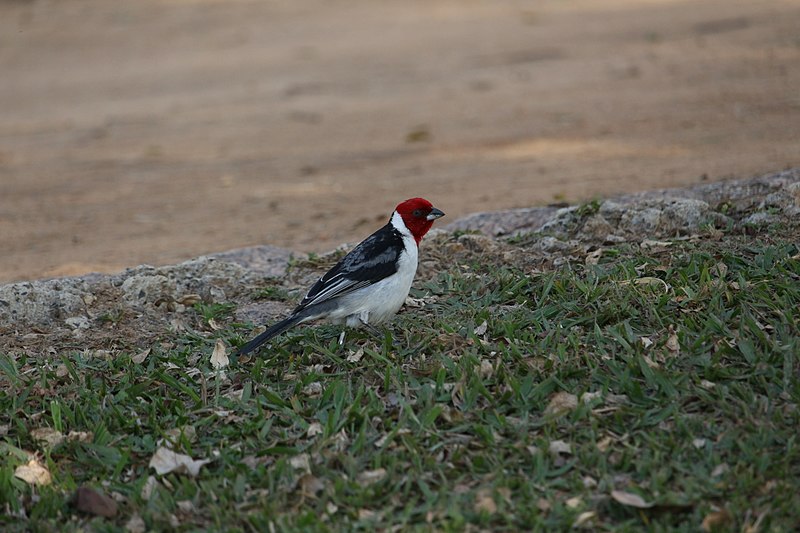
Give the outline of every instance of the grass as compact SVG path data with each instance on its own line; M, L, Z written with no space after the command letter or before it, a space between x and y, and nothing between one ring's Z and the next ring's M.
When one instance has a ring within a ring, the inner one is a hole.
M516 239L504 261L481 254L464 254L416 284L412 295L429 303L400 314L384 340L351 331L344 349L337 346L338 329L330 326L294 329L256 358L234 361L224 372L213 371L208 360L216 337L237 345L251 336L251 325L231 322L229 306L198 306L195 312L224 326L220 331L171 333L137 365L134 352L102 357L67 349L35 360L20 354L0 355L0 424L6 425L0 470L1 526L6 530L117 530L137 514L151 530L424 530L565 531L575 527L601 531L699 531L702 525L724 531L793 531L800 519L800 259L796 230L780 227L760 239L731 235L718 239L678 241L662 249L623 245L605 248L596 265L576 259L555 270L529 260L526 239ZM196 477L172 473L158 477L147 465L162 439L171 439L175 450L197 459L211 459ZM119 516L109 519L78 513L68 505L69 495L81 484L95 487L121 501ZM36 450L53 477L53 484L35 488L14 477L15 468L28 460L23 450ZM88 434L88 438L68 438L50 449L35 441L31 431L45 427ZM625 498L625 493L641 496L638 508ZM258 297L287 293L270 288Z

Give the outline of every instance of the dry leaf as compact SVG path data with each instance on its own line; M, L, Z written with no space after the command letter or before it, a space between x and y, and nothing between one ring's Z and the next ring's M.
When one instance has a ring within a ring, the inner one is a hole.
M545 513L549 511L550 511L551 507L552 507L549 501L543 498L539 498L537 501L537 507L541 512Z
M49 485L52 481L51 475L47 468L38 462L36 458L31 458L28 463L17 467L14 474L18 478L31 485Z
M197 294L187 294L177 299L176 302L185 306L191 306L202 301L202 297Z
M194 477L198 475L201 467L212 460L193 460L190 456L177 453L165 447L159 447L151 458L149 463L149 467L154 468L157 474L161 475L172 472L180 474L187 474Z
M585 262L586 265L597 265L603 253L603 249L598 249L586 255Z
M213 368L218 370L225 368L229 365L229 359L227 355L227 350L224 343L221 339L217 339L214 349L212 353L210 361Z
M669 326L669 333L668 338L666 344L667 349L671 352L676 355L680 352L680 346L678 337L676 332L673 326Z
M359 348L356 352L350 354L346 359L349 362L354 363L358 363L362 359L364 354L364 350L363 348Z
M568 508L573 509L580 507L583 503L582 499L579 497L573 497L566 500L565 504Z
M309 425L306 433L308 437L312 437L323 433L323 428L320 422L314 422Z
M545 415L550 416L557 416L565 414L575 409L578 405L578 398L573 394L564 391L556 393L552 396L549 403L544 412Z
M597 391L595 392L585 392L581 395L580 399L583 404L588 404L597 399L602 397L602 392Z
M693 439L692 443L695 448L700 449L704 447L705 447L707 441L703 438L695 438L697 439Z
M158 486L158 482L154 476L148 476L148 478L141 490L140 497L145 501L149 501L154 491Z
M481 489L476 495L474 507L476 512L485 512L489 514L493 514L497 512L497 506L489 490L487 489Z
M179 427L170 429L165 431L165 435L171 443L178 443L182 435L188 442L194 442L196 438L196 431L193 425L184 425Z
M320 492L324 490L325 486L324 482L318 478L306 472L298 481L300 487L303 494L314 497Z
M181 500L176 502L176 506L178 507L179 511L185 514L194 514L195 510L194 504L189 500Z
M493 375L494 371L493 365L490 361L486 360L482 360L480 364L479 370L480 376L484 379L489 379Z
M383 468L379 468L374 470L369 470L361 472L357 477L357 482L362 486L366 486L371 485L378 482L382 480L386 477L387 471Z
M89 487L84 486L77 489L72 498L71 503L77 510L88 514L110 518L116 516L118 509L116 501L109 497Z
M208 324L212 331L218 331L222 329L222 325L221 327L216 320L212 317L212 318L208 319Z
M728 525L733 520L730 514L726 509L723 509L709 513L704 518L701 525L701 529L706 532L714 531Z
M660 368L660 365L656 362L651 359L648 355L642 355L643 359L647 366L652 369L656 369Z
M484 320L481 324L474 329L474 334L479 337L484 335L488 329L488 325L486 320Z
M549 450L550 454L556 456L560 454L571 454L571 445L561 440L550 441Z
M571 526L574 528L580 528L586 526L590 526L592 521L597 516L595 511L587 511L578 515L578 516Z
M654 344L652 340L648 337L643 336L639 338L639 339L644 349L647 349Z
M597 487L598 483L597 480L590 476L584 476L582 479L583 486L588 489L592 489Z
M310 473L310 458L309 454L305 453L301 453L290 458L289 461L290 465L295 469L299 470L303 470Z
M125 530L131 533L146 533L146 525L143 519L138 513L134 513L125 525Z
M303 389L303 394L311 397L318 396L323 393L323 388L321 382L313 382L306 385Z
M146 359L150 353L152 348L148 348L131 357L131 361L135 364L142 364Z
M69 373L69 369L65 365L61 364L56 367L56 375L58 378L62 378L66 377Z
M663 280L659 278L655 277L642 277L632 280L627 280L619 282L619 285L623 285L623 286L632 284L637 286L644 285L654 287L658 287L663 289L666 294L670 291L670 286Z
M46 448L52 448L63 442L65 438L61 432L49 427L44 427L35 429L30 432L31 437L38 442L44 443Z
M67 436L67 440L70 441L87 442L91 442L94 436L92 432L74 431L70 431Z
M648 503L639 495L632 493L623 491L613 490L611 493L612 498L622 505L643 509L649 508L653 506L653 503Z
M601 452L605 452L608 448L611 445L612 441L611 437L607 436L597 442L596 446L599 451Z
M368 509L359 509L358 514L358 519L361 520L371 520L377 517L378 515L376 512Z
M718 477L726 473L730 470L730 468L726 463L722 463L718 465L712 470L711 476L714 477Z

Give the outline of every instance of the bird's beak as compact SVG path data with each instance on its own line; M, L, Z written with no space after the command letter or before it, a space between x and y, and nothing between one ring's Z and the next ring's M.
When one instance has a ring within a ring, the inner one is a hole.
M432 208L431 212L427 215L426 219L429 221L433 221L434 220L442 217L446 215L445 214L444 212L436 208Z

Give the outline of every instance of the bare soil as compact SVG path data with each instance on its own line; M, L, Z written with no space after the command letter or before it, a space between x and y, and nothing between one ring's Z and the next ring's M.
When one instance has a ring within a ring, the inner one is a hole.
M0 282L117 269L140 263L166 264L204 253L266 243L315 252L363 237L383 221L397 202L411 196L427 196L452 219L471 212L533 205L758 174L800 164L800 4L795 0L543 0L539 2L311 0L139 0L135 2L8 0L0 8Z

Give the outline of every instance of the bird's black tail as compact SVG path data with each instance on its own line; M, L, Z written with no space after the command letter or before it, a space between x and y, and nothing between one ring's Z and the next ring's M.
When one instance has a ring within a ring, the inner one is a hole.
M272 338L282 333L301 321L306 317L299 315L293 315L269 327L262 333L244 345L239 348L236 352L237 355L243 355L253 351Z

